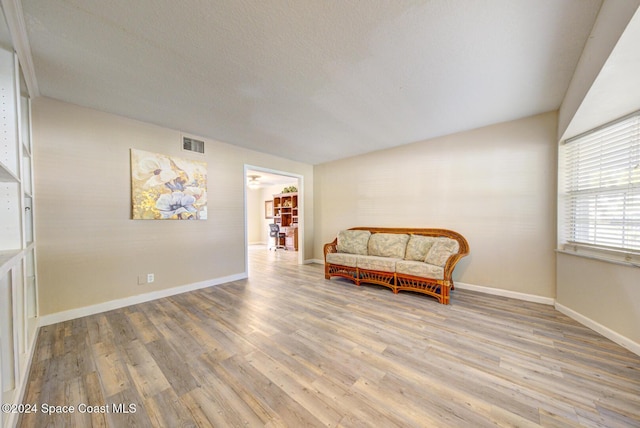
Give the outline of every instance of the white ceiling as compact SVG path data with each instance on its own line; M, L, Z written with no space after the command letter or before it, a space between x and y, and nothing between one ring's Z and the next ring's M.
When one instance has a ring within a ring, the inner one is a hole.
M294 185L298 185L298 179L293 177L263 171L253 170L247 170L246 175L247 179L252 176L257 177L257 181L259 182L261 187L265 187L279 185L287 186Z
M601 5L601 0L341 0L305 0L289 1L265 0L120 0L98 1L74 0L22 0L22 4L40 95L142 120L189 133L312 164L329 161L558 109Z

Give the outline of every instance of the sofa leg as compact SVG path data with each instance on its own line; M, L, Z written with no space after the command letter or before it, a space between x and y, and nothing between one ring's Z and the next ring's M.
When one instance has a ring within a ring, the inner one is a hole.
M441 304L447 305L450 303L450 299L449 288L444 286L441 286L441 297L439 300Z

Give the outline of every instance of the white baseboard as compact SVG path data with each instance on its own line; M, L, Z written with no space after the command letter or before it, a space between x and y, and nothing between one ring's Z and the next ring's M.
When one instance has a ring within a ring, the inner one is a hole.
M39 325L40 327L70 320L128 306L146 302L199 289L248 278L247 272L242 273L228 276L161 290L114 300L98 304L70 310L55 313L39 317Z
M556 302L554 298L549 298L540 296L500 289L457 282L455 282L455 287L461 289L466 289L492 295L507 297L530 302L553 305L555 309L621 346L640 356L640 344L608 328L573 310Z
M495 295L512 298L525 301L550 305L554 305L556 299L552 298L506 290L458 282L454 282L456 288L470 290L492 295Z
M640 344L622 335L575 311L563 305L556 302L555 307L558 311L564 314L598 333L632 352L640 356Z
M324 265L324 260L322 259L307 259L305 262L305 264L320 264Z

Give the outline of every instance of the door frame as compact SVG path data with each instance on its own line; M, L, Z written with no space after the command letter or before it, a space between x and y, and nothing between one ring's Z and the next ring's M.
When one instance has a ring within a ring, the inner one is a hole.
M298 197L298 264L304 264L305 243L304 236L305 225L304 194L304 176L299 174L248 164L244 164L243 172L244 218L244 237L245 259L245 271L248 275L248 223L247 200L247 193L246 178L248 170L268 173L297 179Z

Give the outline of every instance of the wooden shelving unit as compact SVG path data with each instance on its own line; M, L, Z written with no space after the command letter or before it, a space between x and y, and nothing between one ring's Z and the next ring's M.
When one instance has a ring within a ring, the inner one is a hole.
M273 203L274 209L274 223L279 224L281 232L285 233L285 246L288 250L297 251L298 249L298 192L292 192L290 193L283 193L274 195Z

